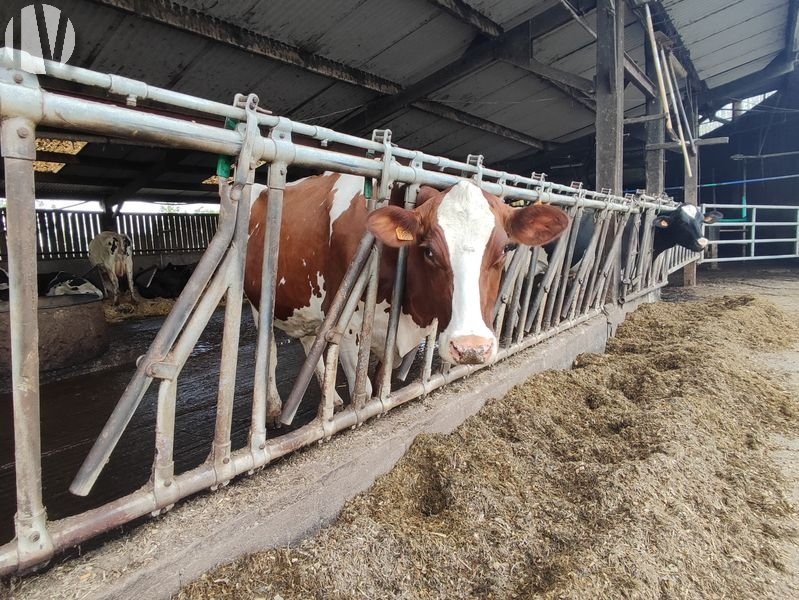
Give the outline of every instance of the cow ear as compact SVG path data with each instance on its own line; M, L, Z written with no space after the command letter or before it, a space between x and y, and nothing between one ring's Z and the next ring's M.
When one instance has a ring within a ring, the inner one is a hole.
M703 222L707 224L712 224L723 218L723 214L721 212L713 210L713 211L704 214L703 218Z
M659 216L654 219L653 226L656 228L661 229L665 229L670 226L670 222L668 218L663 216Z
M419 206L426 202L431 198L440 193L439 191L432 187L428 186L421 186L418 191L415 202L416 206Z
M569 224L569 217L562 209L553 206L542 204L534 204L524 208L516 209L506 206L505 217L505 230L513 241L530 246L538 246L546 244L555 239L565 231Z
M374 234L377 239L387 246L394 247L408 246L417 243L420 227L420 222L416 212L394 206L387 206L375 210L370 213L367 220L367 229Z

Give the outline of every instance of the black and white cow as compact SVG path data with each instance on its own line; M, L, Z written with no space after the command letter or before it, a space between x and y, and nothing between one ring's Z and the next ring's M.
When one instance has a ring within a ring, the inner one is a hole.
M50 296L74 295L87 294L95 296L101 300L103 297L103 292L93 283L88 278L84 277L76 276L66 272L57 272L37 275L39 295Z
M134 279L135 284L141 296L148 299L157 298L177 298L180 294L188 281L196 265L174 265L170 263L163 267L153 266L143 270L136 275Z
M119 278L126 277L128 282L132 302L137 303L138 297L133 281L132 244L127 235L110 231L102 231L90 241L88 252L90 265L99 267L105 279L109 280L112 290L112 297L115 305L119 303Z
M9 278L8 274L6 270L0 267L0 301L9 301Z
M653 223L654 230L653 245L653 259L672 247L680 246L699 253L706 248L708 241L702 234L702 225L715 223L724 216L719 211L713 211L703 214L696 205L682 203L674 211L657 216ZM580 221L570 267L574 267L583 257L588 247L595 228L594 211L586 208ZM634 222L631 218L626 225L622 240L623 241L622 256L626 255ZM555 248L555 242L543 247L550 257ZM643 230L639 233L643 236Z

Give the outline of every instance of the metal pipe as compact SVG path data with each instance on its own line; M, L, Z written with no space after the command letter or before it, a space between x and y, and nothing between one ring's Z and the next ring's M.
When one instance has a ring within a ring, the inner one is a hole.
M39 365L39 346L36 247L36 227L33 162L35 158L35 123L26 118L10 118L0 122L0 139L5 171L6 218L8 259L12 400L13 405L16 493L17 510L14 519L18 543L16 560L23 569L49 559L53 552L53 544L48 530L45 508L42 500Z
M269 390L268 377L275 367L271 350L274 336L273 325L280 233L283 205L283 197L286 180L287 165L282 162L271 164L269 170L267 208L263 225L265 231L262 258L260 297L258 312L258 330L253 390L252 420L250 425L249 444L253 451L263 449L266 438L267 401Z
M518 270L523 262L527 257L530 248L522 247L518 247L515 251L510 263L503 274L498 293L497 298L494 305L493 312L495 323L495 334L498 338L503 324L509 298L508 297L509 290L515 281Z
M556 301L554 305L553 317L556 322L559 321L565 299L566 291L570 283L574 286L574 282L571 278L572 261L579 231L584 215L584 208L578 204L575 209L575 213L572 219L572 224L570 231L568 246L562 269L563 276L558 287Z
M681 94L679 92L679 86L675 71L670 61L666 63L666 69L675 93L678 111L678 115L685 128L687 135L688 142L691 146L692 154L695 155L697 151L695 140L692 131L691 124L688 119L685 109Z
M610 228L610 215L607 214L600 228L601 232L594 255L594 262L586 291L580 300L580 313L583 314L587 312L591 305L591 299L595 293L600 277L601 257L606 245L607 234Z
M534 284L535 276L537 272L539 258L543 249L539 246L535 246L532 250L528 269L524 284L523 297L522 302L519 308L519 319L514 340L514 343L519 343L524 336L526 327L526 322Z
M391 388L391 377L393 369L394 348L396 342L397 332L405 285L405 270L408 248L404 246L398 249L394 281L392 290L391 303L382 364L382 379L378 384L377 398L383 400L389 395ZM408 185L405 190L404 206L407 211L415 207L417 194L419 189L419 185ZM419 166L414 162L412 166Z
M232 256L226 300L223 333L214 436L208 462L214 465L217 484L225 485L234 475L232 463L230 459L233 408L235 396L236 374L241 323L244 265L245 261L252 187L248 185L236 205L237 220L233 240L227 255ZM220 179L220 186L227 185L226 179Z
M160 382L156 415L155 438L155 456L152 471L151 484L159 506L166 508L180 498L174 494L178 490L173 487L174 471L174 441L177 383L176 379L165 379Z
M326 336L340 316L345 303L353 285L360 274L370 253L374 238L373 234L367 231L363 236L360 243L327 313L314 342L301 369L288 399L284 404L280 420L285 425L291 424L318 362L327 343Z
M229 200L222 196L217 231L190 278L145 355L138 361L137 370L81 466L70 487L72 494L84 496L88 494L117 443L152 380L147 373L151 364L161 362L177 337L226 251L235 229L236 213Z
M368 374L375 310L379 281L380 255L380 249L378 245L373 245L368 270L368 283L366 296L363 306L363 317L358 349L358 356L354 392L351 401L356 409L361 408L367 399L366 386L368 379Z

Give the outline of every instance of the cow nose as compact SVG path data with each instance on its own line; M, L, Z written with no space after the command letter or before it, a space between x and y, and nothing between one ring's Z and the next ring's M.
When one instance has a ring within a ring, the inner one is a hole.
M449 349L453 359L458 364L481 364L487 362L491 357L493 346L493 339L473 335L467 335L451 339L449 345Z
M708 240L706 238L702 237L702 238L697 239L697 245L700 249L704 249L708 244Z

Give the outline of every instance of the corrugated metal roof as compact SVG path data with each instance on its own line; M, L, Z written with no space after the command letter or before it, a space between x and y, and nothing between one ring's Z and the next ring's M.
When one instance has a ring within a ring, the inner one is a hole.
M663 5L679 34L701 78L710 89L759 71L779 54L785 47L789 3L784 0L764 0L760 1L742 0L731 2L727 0L705 0L701 2L690 0L664 0Z
M590 83L596 72L596 42L586 28L596 28L595 2L582 0L465 0L455 3L432 0L339 0L330 3L319 0L153 0L144 4L133 0L51 0L72 20L79 41L70 63L103 72L115 73L182 92L228 103L235 93L257 92L262 106L295 119L335 127L390 127L398 144L462 160L468 153L481 153L493 164L538 153L593 132L595 118L586 94L523 68L529 53L538 62ZM785 28L792 18L787 0L663 0L656 8L656 26L665 32L698 80L692 83L692 94L711 91L759 73L781 57L788 61L796 57ZM88 160L68 162L57 175L43 181L39 189L105 196L154 162L158 154L147 148L128 148L120 152L113 146L90 144L79 154ZM199 177L213 167L212 157L181 160L180 168L157 176L163 195L205 196ZM646 39L640 15L626 11L625 43L627 55L643 69ZM628 84L624 104L627 116L643 113L644 96L638 88ZM3 24L28 1L9 0L0 9ZM404 98L399 108L386 104L386 89ZM197 182L192 190L182 192L174 187L181 182ZM139 194L159 193L153 182ZM529 47L522 45L526 31L533 32ZM117 169L102 157L121 161ZM198 172L186 172L194 164Z

